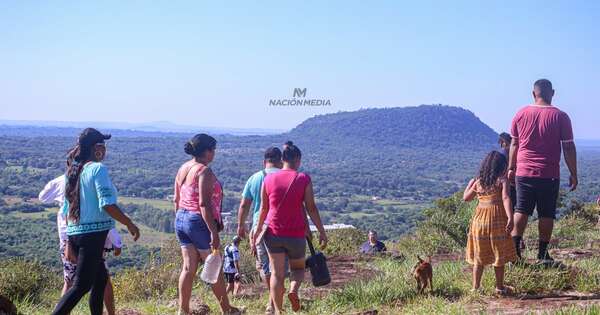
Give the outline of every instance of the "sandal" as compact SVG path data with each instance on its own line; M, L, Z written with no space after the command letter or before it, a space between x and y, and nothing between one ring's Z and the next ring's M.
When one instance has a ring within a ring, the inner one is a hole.
M505 286L501 289L496 288L495 291L496 295L503 296L509 296L513 294L515 290L514 288L510 286L504 285Z
M301 308L301 306L299 298L297 293L295 292L291 292L288 294L288 298L291 304L292 308L292 309L294 312L298 312Z

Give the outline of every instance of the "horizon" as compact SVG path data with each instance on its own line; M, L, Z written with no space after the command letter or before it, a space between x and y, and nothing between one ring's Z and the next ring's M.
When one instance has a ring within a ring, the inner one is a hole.
M0 83L6 88L0 99L0 120L93 121L139 124L167 121L179 125L224 128L289 130L313 115L357 110L361 108L401 107L423 104L449 104L470 110L497 132L508 130L512 117L520 107L531 102L532 83L543 76L553 81L557 93L554 103L571 116L576 138L600 139L600 131L595 124L596 109L587 96L600 79L600 43L589 39L600 37L596 22L600 17L600 3L580 1L565 3L526 2L491 3L459 3L430 2L402 4L387 2L368 4L353 2L291 4L272 2L262 7L245 3L234 5L189 2L157 3L109 2L98 3L0 3L0 24ZM288 99L330 101L330 106L273 106L270 101ZM532 20L532 11L545 18Z

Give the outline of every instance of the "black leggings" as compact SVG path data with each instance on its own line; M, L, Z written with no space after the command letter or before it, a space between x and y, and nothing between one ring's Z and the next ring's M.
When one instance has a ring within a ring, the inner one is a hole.
M108 231L102 231L100 232L89 233L73 236L69 236L69 241L72 246L74 251L78 253L77 266L74 283L61 299L52 314L55 315L68 315L84 295L91 290L89 298L90 315L101 315L103 312L103 304L104 292L107 281L108 274L103 262L103 250Z

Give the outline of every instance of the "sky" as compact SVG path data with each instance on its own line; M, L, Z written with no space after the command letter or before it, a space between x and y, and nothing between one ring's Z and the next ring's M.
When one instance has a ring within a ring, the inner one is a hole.
M307 118L320 114L364 108L445 104L466 107L497 131L508 130L513 113L531 101L532 82L541 77L551 79L557 92L554 104L571 115L576 138L600 139L599 113L596 93L600 92L600 1L345 1L47 1L0 1L0 120L43 120L125 122L141 123L164 121L187 125L236 128L290 129ZM269 99L291 99L294 88L307 89L306 98L330 100L331 106L269 106Z

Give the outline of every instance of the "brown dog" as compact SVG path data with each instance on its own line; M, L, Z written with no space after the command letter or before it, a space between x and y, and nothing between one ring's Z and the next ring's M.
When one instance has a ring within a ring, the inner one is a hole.
M5 315L17 315L17 310L14 304L7 298L1 295L0 296L0 314Z
M433 273L431 262L431 257L426 261L417 256L418 261L416 265L414 266L413 271L413 275L417 283L417 289L419 293L423 293L428 285L430 290L433 291L432 278L432 271Z

